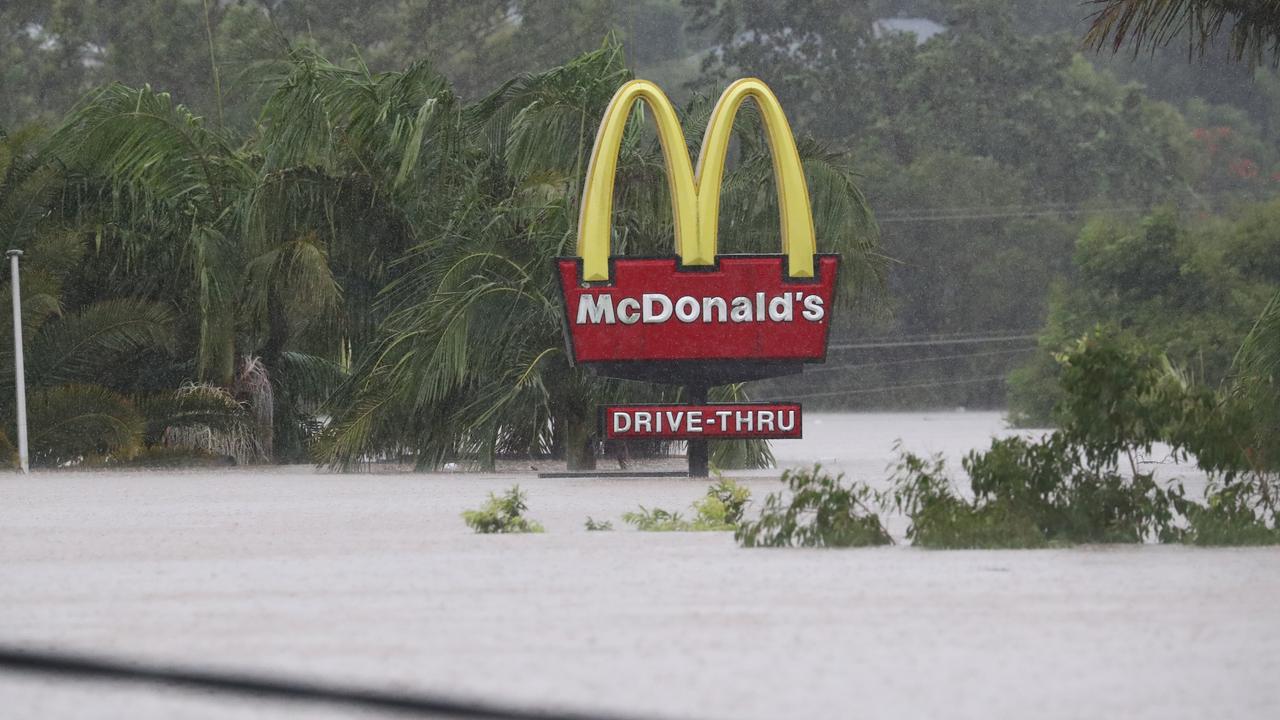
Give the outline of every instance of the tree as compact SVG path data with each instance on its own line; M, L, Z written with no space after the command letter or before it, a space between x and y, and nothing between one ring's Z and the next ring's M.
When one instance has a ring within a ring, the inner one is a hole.
M382 334L334 400L335 426L323 445L325 462L345 466L370 458L407 453L422 467L461 457L486 464L499 452L563 453L574 468L593 464L595 406L612 400L672 397L672 391L598 378L568 364L561 334L561 304L551 259L570 253L578 200L595 125L616 88L631 77L615 44L606 47L546 72L518 78L462 112L466 133L450 219L408 252L402 276L388 286L380 299L387 313ZM848 283L874 286L878 268L870 216L850 173L821 144L801 141L820 236L845 255ZM617 182L616 253L669 253L672 233L660 147L639 123L629 125ZM742 160L726 179L721 221L744 245L733 249L776 251L770 165L760 136L749 119L741 126ZM690 109L686 138L695 141L710 109L704 101Z
M60 178L32 149L38 142L31 130L10 136L0 130L0 224L10 245L23 248L23 324L32 462L38 465L56 465L97 460L128 461L147 444L161 442L165 433L192 426L232 431L247 422L242 408L229 395L210 388L177 389L146 378L147 368L138 367L139 360L162 364L174 354L174 311L167 303L126 295L75 304L69 284L90 251L75 226L44 217L53 197L61 188ZM12 345L0 344L0 416L14 417L14 362ZM15 453L8 433L0 431L0 450L8 461ZM0 326L6 337L13 331L7 313Z
M1258 319L1280 285L1280 238L1275 229L1280 223L1280 203L1274 201L1242 207L1227 216L1187 219L1166 208L1137 222L1101 215L1090 220L1076 241L1071 274L1052 293L1046 326L1040 333L1041 353L1014 376L1010 405L1028 422L1049 423L1056 394L1057 369L1049 356L1098 324L1115 324L1162 353L1199 382L1215 388L1228 388L1238 383L1241 371L1251 375L1259 390L1270 387L1267 372L1252 373L1241 368L1269 368L1268 362L1244 363L1239 349L1247 336L1257 349L1268 345L1266 323Z

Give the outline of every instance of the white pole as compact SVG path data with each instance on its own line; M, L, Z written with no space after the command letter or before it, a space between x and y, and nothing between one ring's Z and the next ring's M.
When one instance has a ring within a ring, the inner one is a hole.
M10 258L13 318L17 423L19 460L21 473L29 473L29 464L25 386L24 356L22 330L21 303L19 280L19 258L24 254L21 250L11 249L6 254Z

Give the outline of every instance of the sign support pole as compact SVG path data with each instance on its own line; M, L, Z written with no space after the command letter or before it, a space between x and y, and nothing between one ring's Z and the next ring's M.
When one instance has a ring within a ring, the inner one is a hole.
M709 476L709 465L708 440L704 438L687 440L688 475L692 478L705 478ZM708 400L708 394L709 386L705 383L698 383L686 386L685 391L688 403L694 405L705 405Z
M10 260L13 319L17 434L20 470L24 474L29 473L29 464L24 359L20 290L19 281L19 259L23 254L22 250L12 249L6 253Z

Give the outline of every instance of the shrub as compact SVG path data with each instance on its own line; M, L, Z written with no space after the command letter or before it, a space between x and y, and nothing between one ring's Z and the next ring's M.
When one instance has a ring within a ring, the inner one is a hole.
M716 484L708 487L706 495L691 505L695 517L687 520L677 512L672 512L659 508L650 509L640 506L638 511L625 513L622 517L624 521L642 531L731 531L741 521L747 505L750 501L750 490L729 479L721 479Z
M640 505L638 511L627 512L622 515L623 521L636 527L637 530L649 532L684 531L691 531L696 529L691 521L685 519L677 512L672 512L659 508L648 509Z
M891 544L892 540L870 505L878 499L870 488L860 483L843 483L843 474L833 477L817 464L811 469L785 471L782 477L790 492L790 500L785 499L783 493L772 493L766 498L761 515L756 521L739 523L734 537L744 547L770 546L833 547L869 546Z
M477 533L487 534L492 533L539 533L545 531L541 525L524 517L523 513L527 510L526 497L517 484L499 496L491 493L484 506L479 510L470 510L463 513L464 522Z
M929 463L902 451L893 494L896 506L912 520L908 535L920 544L938 547L1034 547L1046 543L1174 541L1182 539L1199 544L1275 543L1277 520L1273 475L1254 462L1240 438L1248 437L1248 409L1235 398L1189 382L1162 357L1148 351L1115 329L1099 328L1057 356L1061 367L1060 429L1034 442L1016 437L994 440L986 452L971 452L963 461L974 496L972 503L957 498L944 478L941 460ZM1137 460L1159 442L1169 443L1176 457L1194 456L1211 479L1204 506L1189 502L1178 484L1162 488L1151 473L1141 471ZM1128 477L1119 471L1121 460L1127 461Z
M722 529L730 529L741 521L747 505L750 501L750 490L729 479L721 478L716 484L709 487L705 497L694 503L692 507L696 514L698 521L719 526L729 526Z
M588 531L612 531L613 527L611 521L596 521L589 516L585 522L585 529Z
M1243 481L1238 481L1222 487L1212 484L1206 489L1207 505L1190 504L1186 512L1189 524L1185 539L1187 543L1204 546L1280 545L1280 513L1272 500L1276 490L1265 476L1255 476Z
M906 535L915 545L934 548L1027 548L1040 547L1046 544L1045 536L1027 512L1006 499L984 503L970 502L957 496L945 474L943 461L939 455L927 460L903 450L898 445L899 460L892 479L894 487L886 499L891 501L894 508L908 517L910 522Z

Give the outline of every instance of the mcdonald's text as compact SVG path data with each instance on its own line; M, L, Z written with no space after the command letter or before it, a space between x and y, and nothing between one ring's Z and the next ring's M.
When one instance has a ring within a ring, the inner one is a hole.
M824 359L839 258L820 254L815 264L816 278L794 279L785 273L784 255L733 255L719 257L714 267L680 268L676 258L613 258L610 283L583 283L576 259L560 259L558 268L566 305L566 335L575 363L650 361L770 361L815 362Z
M608 439L644 438L673 440L707 438L732 439L796 439L802 436L802 407L795 403L741 403L736 404L680 405L622 405L605 407L602 414L604 436Z
M791 322L797 318L796 305L802 305L799 316L810 322L820 321L825 315L822 296L796 291L770 297L763 292L755 292L755 297L741 296L726 298L717 296L697 297L686 295L675 300L661 293L645 293L640 297L626 297L614 303L613 294L581 295L576 313L576 324L616 323L620 322L624 324L668 322L674 320L681 322Z

